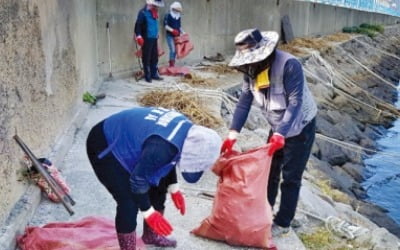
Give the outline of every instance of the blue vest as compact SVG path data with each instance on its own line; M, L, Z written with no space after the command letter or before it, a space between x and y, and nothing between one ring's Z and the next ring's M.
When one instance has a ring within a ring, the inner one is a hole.
M146 34L145 38L158 38L158 20L154 18L151 14L150 10L144 9L143 12L144 15L146 20Z
M142 146L146 139L153 135L157 135L175 145L178 150L178 154L173 161L165 166L161 167L155 172L146 177L151 185L158 185L159 180L163 177L167 175L176 164L180 157L184 141L190 128L193 124L187 117L175 111L161 108L141 107L143 108L135 108L120 112L111 116L104 121L104 134L109 146L98 156L101 158L111 151L116 158L129 173L132 173L141 154Z

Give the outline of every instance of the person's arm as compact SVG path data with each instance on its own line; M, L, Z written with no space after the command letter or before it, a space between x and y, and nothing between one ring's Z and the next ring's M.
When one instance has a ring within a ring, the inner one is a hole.
M150 174L156 171L161 167L171 162L174 158L178 152L175 146L167 141L158 136L152 136L145 141L140 158L137 163L134 170L131 175L130 179L131 189L133 196L139 207L140 211L145 211L149 209L151 205L148 194L148 190L150 189L150 185L146 177ZM176 179L176 173L175 176Z
M233 130L237 132L240 132L246 121L254 98L252 93L250 89L250 85L248 77L244 76L244 82L242 88L242 92L238 102L235 109L230 130Z
M143 37L144 34L142 34L143 27L145 24L145 17L143 11L141 11L143 10L139 11L135 25L135 30L134 30L136 37Z
M300 62L296 59L291 59L286 62L284 69L284 73L283 82L287 97L288 103L286 110L281 123L278 126L274 132L278 133L285 137L288 133L291 126L295 118L301 110L302 103L304 82L304 78L302 66Z
M173 30L173 28L169 26L168 20L169 14L169 13L165 15L164 20L164 26L167 31L172 32Z

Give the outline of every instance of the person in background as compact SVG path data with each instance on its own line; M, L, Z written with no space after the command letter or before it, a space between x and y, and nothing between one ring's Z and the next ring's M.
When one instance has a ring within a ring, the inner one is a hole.
M144 107L139 107L120 112L109 117L100 122L92 128L88 136L86 144L88 157L98 179L112 195L117 204L115 222L119 245L122 250L132 250L136 248L136 237L137 215L140 210L144 218L142 239L145 244L150 244L161 247L176 247L177 241L164 237L171 233L173 229L169 222L163 215L167 193L169 193L176 207L183 216L185 212L185 200L178 186L176 170L179 169L185 181L189 183L194 183L198 181L205 170L209 169L220 155L221 138L214 130L194 124L185 116L175 111L162 108Z
M235 110L229 133L221 148L221 153L230 153L238 135L246 121L253 101L260 107L271 128L268 140L269 146L268 155L273 156L268 185L268 201L273 208L277 196L281 173L283 181L280 186L281 194L280 207L274 218L271 234L275 237L288 232L291 222L294 217L297 205L302 178L311 150L315 136L315 117L317 113L317 106L305 80L301 63L293 56L276 48L279 40L279 34L273 31L261 32L257 29L250 29L239 32L235 38L236 52L229 65L244 73L242 92Z
M164 26L166 30L166 38L169 49L169 66L171 67L175 66L176 54L174 39L174 37L176 37L183 33L183 31L181 27L181 20L182 6L180 2L176 1L171 4L169 13L166 14L164 18Z
M158 54L157 41L159 36L159 32L158 21L159 15L158 8L164 6L164 0L146 0L146 6L139 11L135 25L135 39L137 44L142 47L142 61L145 79L149 84L152 80L163 80L158 73Z

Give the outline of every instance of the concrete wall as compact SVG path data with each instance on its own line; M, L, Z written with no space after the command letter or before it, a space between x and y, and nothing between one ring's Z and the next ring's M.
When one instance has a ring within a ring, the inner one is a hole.
M253 27L258 27L265 30L269 29L280 31L280 20L285 15L289 15L293 28L295 36L299 37L306 36L321 35L341 31L344 26L354 26L362 23L379 24L394 24L399 18L325 5L290 0L187 0L182 2L184 10L183 21L183 29L190 34L195 47L194 51L180 63L182 64L200 59L206 55L214 55L218 52L225 53L233 53L233 37L241 30ZM112 1L104 0L97 0L97 14L98 44L100 65L100 74L106 78L110 73L106 24L110 22L112 71L114 76L127 76L131 74L133 69L138 67L137 59L132 54L135 50L135 44L132 39L137 12L143 7L145 1L119 0ZM167 46L164 35L165 30L161 27L160 43L164 50L168 52ZM160 10L161 21L173 0L168 0L165 7ZM161 64L168 62L167 53L159 60Z
M95 87L94 83L98 81L96 42L96 1L87 0L83 1L79 0L0 0L0 7L0 69L0 208L0 224L5 219L11 208L27 187L26 181L22 181L22 173L24 169L19 162L23 154L11 137L17 132L37 156L49 155L57 140L71 123L78 108L83 91Z

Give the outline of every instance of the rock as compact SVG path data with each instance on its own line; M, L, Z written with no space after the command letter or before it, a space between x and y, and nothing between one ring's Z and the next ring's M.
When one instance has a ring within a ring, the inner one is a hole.
M397 236L398 237L400 237L400 229L398 225L387 213L388 211L376 205L366 202L361 201L353 200L351 204L355 211L359 212L360 213L368 218L379 226L382 227L386 228L389 232Z
M370 237L369 243L373 246L372 250L387 250L391 249L396 250L400 249L400 245L399 240L396 236L390 233L384 228L377 228L371 232Z
M329 164L334 165L342 165L346 163L349 159L347 155L343 152L342 148L330 142L328 142L320 140L316 140L316 142L315 142L318 146L320 150L321 158L321 160L326 160Z
M338 186L337 188L347 193L351 193L351 189L353 185L354 181L354 180L342 167L338 166L333 166L333 169L336 173L336 177L335 179Z
M363 181L364 181L364 177L362 176L363 166L360 164L356 164L348 162L349 163L345 163L342 167L342 169L348 173L355 181L359 183Z
M324 219L330 216L338 216L338 215L331 202L325 200L316 194L320 193L314 186L307 181L303 181L300 193L299 208L298 212L306 215L311 214Z
M323 115L317 115L316 120L316 132L319 133L320 133L326 136L337 139L342 140L344 139L340 131L331 123L324 118Z

